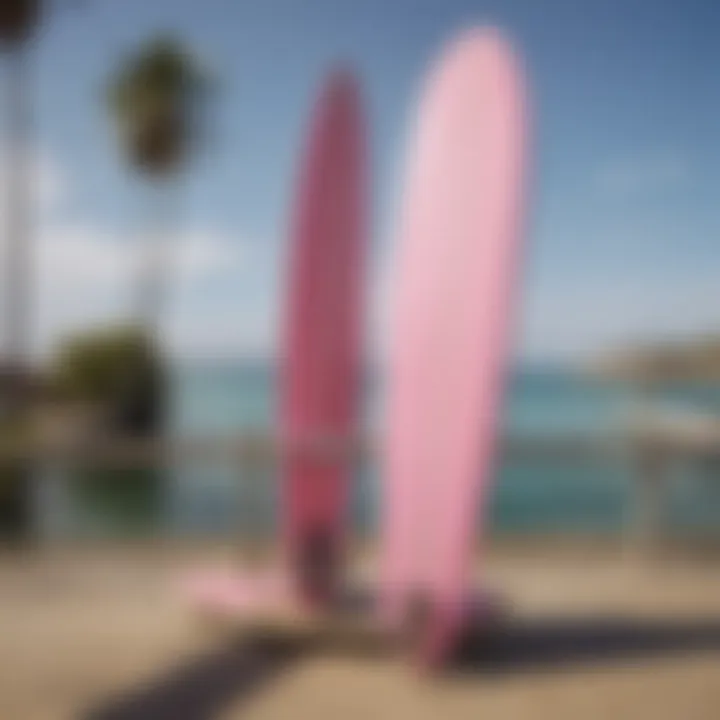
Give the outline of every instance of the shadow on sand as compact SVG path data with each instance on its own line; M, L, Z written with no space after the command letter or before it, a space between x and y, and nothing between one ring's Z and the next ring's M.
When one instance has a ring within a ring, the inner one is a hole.
M555 619L515 620L467 638L451 668L451 673L474 674L480 677L524 672L555 671L596 663L605 663L720 650L720 619L698 621L690 623L599 617L575 619ZM237 705L257 693L318 646L312 644L259 641L255 643L236 643L196 658L145 685L107 701L82 716L83 720L199 720L215 717L230 703Z
M474 672L482 674L509 674L528 671L554 670L590 664L643 659L699 652L720 651L720 618L696 620L691 622L648 620L595 616L596 617L520 620L516 620L468 637L459 650L453 669L460 672Z
M164 675L109 699L81 715L82 720L197 720L216 717L227 705L241 703L251 697L279 675L299 657L299 647L286 643L262 643L234 642L211 652L195 657Z

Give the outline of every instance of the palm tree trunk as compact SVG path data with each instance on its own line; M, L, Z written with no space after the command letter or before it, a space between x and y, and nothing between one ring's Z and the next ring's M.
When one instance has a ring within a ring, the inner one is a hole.
M158 338L162 330L162 324L171 274L170 261L170 243L176 221L176 193L177 189L171 179L151 183L147 197L149 204L146 215L147 219L146 236L141 244L135 301L137 305L135 311L140 325L152 336Z
M22 417L26 407L29 389L26 368L29 332L31 262L30 231L32 178L30 174L30 151L28 139L30 134L29 71L29 48L27 42L17 42L9 50L6 56L5 98L6 116L5 135L3 144L5 153L5 204L2 215L5 219L4 256L1 264L3 274L0 279L3 305L2 339L0 347L0 420L13 424ZM24 464L0 467L0 538L23 542L29 540L32 524L31 479L32 469Z
M29 348L32 287L31 206L32 179L31 175L29 137L31 132L29 65L29 49L27 43L20 43L8 53L7 93L6 168L6 200L5 275L2 282L4 289L4 371L6 409L12 415L22 412L27 396L26 374Z
M176 214L176 185L167 179L160 182L156 181L144 188L143 197L148 203L145 214L146 219L144 233L138 244L132 297L133 305L133 318L143 334L153 360L151 368L135 368L123 379L124 389L120 412L119 430L124 433L143 436L154 436L162 433L166 428L167 396L168 392L165 357L163 350L163 323L171 275L171 242Z

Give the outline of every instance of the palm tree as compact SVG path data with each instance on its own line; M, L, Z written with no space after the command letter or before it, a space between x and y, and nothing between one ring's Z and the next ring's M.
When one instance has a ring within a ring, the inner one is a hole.
M107 89L108 107L115 126L123 153L130 167L149 183L148 190L153 194L155 217L154 238L144 246L140 264L136 302L140 324L144 328L148 342L153 343L159 321L168 264L167 251L167 217L156 217L165 212L167 196L200 140L210 83L206 74L202 72L196 59L182 43L172 37L158 36L150 40L134 55L126 59L112 78ZM138 402L146 405L149 394L139 378L130 382L141 383L136 392L130 389L127 398L145 397ZM130 412L148 418L154 414L135 408Z
M4 255L0 264L4 271L0 279L4 304L0 366L0 419L4 436L18 430L25 417L27 390L26 360L31 288L30 205L31 182L28 165L28 137L30 129L28 59L31 39L40 19L40 0L3 0L0 4L0 48L7 67L5 104L6 112L6 136L3 140L5 155L5 179L6 183ZM30 509L29 470L26 466L0 466L0 537L25 540L30 524Z
M28 138L30 127L28 61L30 40L40 20L41 0L4 0L0 5L0 48L5 56L8 70L6 103L7 111L7 136L5 140L7 189L6 208L6 229L3 285L5 306L4 325L4 345L5 357L2 369L4 411L6 415L14 416L23 409L25 368L28 340L31 287L30 204L31 184L28 167L29 155Z
M150 183L150 188L155 194L155 212L164 210L157 201L184 168L201 135L203 113L209 82L195 58L184 45L172 37L160 36L150 40L136 54L125 61L108 86L109 108L117 130L122 150L129 165ZM140 291L140 320L151 329L157 321L162 292L162 271L165 264L151 246L148 250Z
M26 41L36 26L39 18L40 10L40 0L5 0L0 7L0 37L3 43L22 43Z

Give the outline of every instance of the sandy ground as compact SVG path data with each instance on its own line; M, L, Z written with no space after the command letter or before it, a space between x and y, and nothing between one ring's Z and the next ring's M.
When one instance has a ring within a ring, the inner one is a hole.
M44 552L25 557L10 554L0 559L0 718L4 720L59 720L65 718L142 718L182 720L186 718L328 718L394 718L592 719L717 720L720 716L720 568L716 562L665 561L650 567L624 562L608 553L559 553L538 549L494 551L484 565L489 584L501 589L513 611L509 629L470 651L467 658L443 678L420 678L396 659L325 650L257 648L198 623L181 603L174 586L180 571L219 553L147 551Z

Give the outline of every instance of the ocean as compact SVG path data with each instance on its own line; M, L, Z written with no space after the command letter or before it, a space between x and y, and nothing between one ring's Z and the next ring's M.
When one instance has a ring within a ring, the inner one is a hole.
M502 421L502 442L522 441L575 443L581 441L597 442L599 450L591 454L517 455L501 452L487 506L479 516L485 531L510 534L571 533L615 534L623 529L632 510L632 465L623 444L613 441L637 398L624 386L557 369L521 368L510 379ZM154 470L84 471L56 468L39 473L32 504L36 532L42 537L171 536L254 535L274 532L278 473L268 467L232 467L220 460L212 463L198 461ZM177 367L173 374L171 424L174 432L188 437L272 429L277 386L273 369L259 363L216 363ZM720 526L720 485L716 481L717 468L688 461L672 469L667 524L677 531ZM377 524L378 473L371 458L356 470L351 515L354 531L371 535ZM720 389L692 386L672 389L670 400L720 408ZM365 428L375 428L380 411L378 383L369 379L365 394Z

